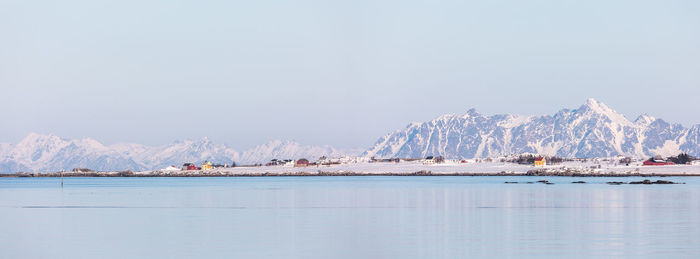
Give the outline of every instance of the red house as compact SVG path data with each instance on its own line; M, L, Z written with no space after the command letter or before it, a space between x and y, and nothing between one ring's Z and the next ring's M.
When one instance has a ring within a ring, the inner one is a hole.
M195 164L191 163L187 163L183 164L182 170L198 170L201 168L198 168Z
M656 166L671 165L675 165L675 163L671 162L669 162L661 160L662 161L656 160L648 160L642 163L644 164L642 165L647 166Z
M295 167L307 167L309 165L309 161L307 159L303 158L298 160L295 163Z

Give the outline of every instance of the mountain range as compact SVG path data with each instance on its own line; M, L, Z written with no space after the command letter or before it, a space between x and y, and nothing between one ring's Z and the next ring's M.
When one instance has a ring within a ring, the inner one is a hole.
M234 163L243 164L264 163L274 158L283 159L292 159L304 157L310 159L316 159L322 156L337 157L347 155L355 156L361 152L357 150L340 150L327 146L305 146L295 142L275 140L242 152L239 152L224 144L217 144L206 138L195 141L190 140L182 141L177 141L168 145L154 147L137 144L117 144L106 146L95 140L88 138L69 140L53 135L47 135L32 133L16 144L0 144L0 173L28 171L35 172L70 170L74 168L87 168L100 171L142 170L152 170L159 169L172 165L178 167L186 162L201 163L207 160L217 163Z
M699 124L686 128L679 124L672 124L660 119L644 114L632 121L604 104L590 98L586 103L574 110L564 109L553 115L537 116L524 116L507 114L497 115L483 115L472 109L461 115L450 114L441 116L429 122L411 123L404 129L390 133L380 138L373 147L363 153L362 156L387 157L411 157L442 156L453 159L487 157L524 153L580 158L622 156L644 157L656 155L669 156L683 152L696 156L700 155Z
M95 140L88 138L68 140L57 136L32 133L16 144L0 143L0 173L27 171L49 171L70 170L74 168L88 168L101 171L127 170L150 170L163 168L172 165L178 166L185 162L200 163L207 160L219 163L236 163L241 164L264 163L274 158L281 159L309 158L313 160L321 157L358 156L384 158L418 158L441 155L449 159L492 157L511 154L530 153L580 158L621 156L644 157L657 155L668 156L683 152L695 156L700 156L700 123L688 128L644 114L632 121L604 104L590 98L586 103L574 110L564 109L553 115L527 116L506 114L484 115L472 109L461 115L450 114L441 116L431 121L410 123L406 128L392 132L380 138L373 146L366 150L342 150L327 146L307 146L291 141L277 140L240 152L227 145L215 143L207 139L179 141L164 146L149 146L138 144L117 144L106 146Z

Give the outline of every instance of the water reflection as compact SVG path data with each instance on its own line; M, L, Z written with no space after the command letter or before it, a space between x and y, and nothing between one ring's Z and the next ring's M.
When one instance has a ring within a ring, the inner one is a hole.
M700 181L693 178L672 179L688 184L671 186L605 185L606 178L585 179L589 184L569 184L578 179L562 177L547 178L555 185L533 184L503 184L504 181L533 181L533 178L467 177L282 177L274 178L69 178L62 191L56 179L0 179L0 250L5 258L31 257L35 258L214 257L385 258L408 257L554 257L651 256L698 257L700 249L691 243L700 233L700 187Z

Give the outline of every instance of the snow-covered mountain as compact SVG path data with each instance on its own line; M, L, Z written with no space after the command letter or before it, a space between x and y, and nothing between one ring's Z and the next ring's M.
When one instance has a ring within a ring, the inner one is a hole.
M190 140L180 141L167 145L153 147L137 144L117 144L106 146L93 139L87 138L75 140L67 140L54 135L46 135L31 133L18 143L14 144L0 143L0 173L27 171L49 171L70 170L74 168L88 168L101 171L140 170L159 169L172 165L178 166L186 162L201 163L206 160L218 163L235 163L242 164L263 163L274 158L283 159L294 159L301 158L316 159L321 156L336 157L346 155L356 155L360 153L349 153L326 146L304 146L292 141L282 141L276 140L245 151L239 152L224 144L217 144L206 138L195 141Z
M432 121L421 123L411 123L404 129L393 132L379 139L373 147L363 153L363 156L390 157L409 157L416 158L434 155L440 155L450 158L464 158L487 157L525 152L566 157L606 157L620 155L643 157L657 154L667 156L685 152L696 156L700 155L700 143L698 139L699 124L687 129L679 124L672 124L647 115L641 115L633 122L604 104L590 98L586 103L574 110L564 109L551 116L483 115L472 109L463 115L443 115Z
M206 137L196 141L189 140L181 141L176 141L168 145L146 148L144 152L128 151L133 153L132 157L143 164L148 169L157 169L166 167L172 165L179 167L184 162L189 162L200 163L204 161L211 161L215 163L227 164L231 164L234 160L238 163L250 161L241 161L235 160L238 155L238 152L224 144L218 144L211 141Z
M357 155L362 151L344 150L339 150L329 146L304 146L292 141L285 141L275 140L248 150L239 154L236 158L236 161L245 161L255 163L263 163L275 158L280 159L290 159L303 157L309 159L315 160L322 156L333 157L339 157L349 155Z
M586 103L574 110L564 109L553 115L540 116L498 115L483 115L472 109L461 115L448 114L428 122L410 124L404 129L393 132L379 139L374 146L364 152L361 156L418 158L433 155L440 155L450 158L490 157L509 154L530 153L568 157L607 157L619 155L642 157L657 155L669 156L684 152L700 157L700 123L688 129L645 114L632 121L605 105L591 98ZM173 165L178 166L185 162L200 163L207 160L217 163L236 163L241 164L264 163L274 158L281 159L307 158L313 160L321 156L338 157L346 155L353 156L362 152L357 150L340 150L327 146L306 146L290 141L274 141L240 152L227 145L215 143L207 139L179 141L166 145L153 147L137 144L117 144L106 146L91 138L67 140L54 135L44 135L32 133L16 144L0 143L0 173L24 171L48 171L69 170L80 167L103 171L112 170L139 170L158 169Z
M91 165L94 170L109 170L112 168L141 168L141 166L130 158L123 156L98 142L92 139L87 138L75 140L65 140L53 135L43 135L32 133L15 145L5 144L2 152L0 152L0 172L10 172L34 170L59 169L68 169L76 167L85 167L82 165Z

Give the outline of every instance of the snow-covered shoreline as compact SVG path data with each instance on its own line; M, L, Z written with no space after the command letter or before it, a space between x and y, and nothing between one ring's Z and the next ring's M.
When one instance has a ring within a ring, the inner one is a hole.
M537 167L512 163L496 162L471 163L463 164L457 163L435 164L426 164L416 161L397 163L388 162L380 163L354 163L334 165L323 165L303 167L273 166L218 168L207 170L154 170L134 172L129 171L121 172L62 172L63 176L70 177L80 176L111 177L127 176L132 177L190 177L213 176L362 176L366 175L377 176L385 175L392 176L432 175L437 176L525 176L529 175L542 176L700 176L700 165L643 166L639 164L626 166L613 164L608 165L578 162L566 162L556 165ZM15 173L1 176L54 177L61 176L61 173Z

